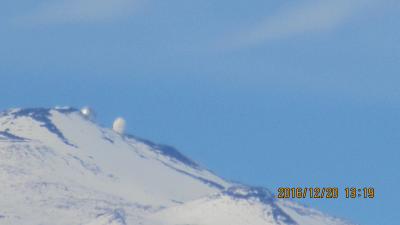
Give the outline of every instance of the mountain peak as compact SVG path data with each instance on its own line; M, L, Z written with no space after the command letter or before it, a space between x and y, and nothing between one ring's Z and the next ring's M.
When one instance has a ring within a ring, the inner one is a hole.
M8 122L14 122L19 119L29 118L38 123L38 126L45 128L63 142L68 145L75 148L77 147L73 141L69 140L68 135L64 134L62 127L67 124L54 121L54 117L73 117L74 119L70 122L77 125L77 127L88 121L91 122L100 129L107 129L101 127L93 121L93 116L94 112L91 108L87 107L82 108L82 110L72 107L54 107L52 108L17 108L4 111L0 113L0 117L8 117ZM144 138L140 138L134 135L128 134L123 134L119 133L121 137L127 141L127 142L132 141L140 142L151 147L152 150L169 158L183 163L189 166L197 169L201 169L198 164L181 153L175 148L169 145L157 144ZM0 134L3 139L7 138L11 139L12 138L16 141L20 141L26 139L15 134L10 133L10 129L5 129L2 132L0 127ZM103 138L110 142L114 142L105 135Z
M29 117L38 122L41 123L41 126L47 128L49 132L53 133L54 134L64 142L64 143L73 147L76 147L68 141L66 137L63 134L52 121L51 118L53 110L54 111L63 114L68 114L79 111L77 109L70 107L64 107L62 108L56 107L54 108L32 108L20 109L10 110L9 113L4 114L13 116L14 120L20 117Z
M49 116L51 111L57 111L57 112L66 114L74 112L79 112L79 110L73 107L65 106L67 107L60 107L56 106L58 107L50 107L52 108L47 107L27 108L14 108L6 110L1 113L0 114L2 116L11 114L17 117L22 116L38 117L43 116Z
M72 107L47 108L11 109L0 113L0 186L2 193L0 197L0 224L50 225L54 224L67 225L73 224L130 225L136 224L153 225L195 224L204 225L241 225L245 224L258 225L342 225L346 223L318 213L275 200L269 190L265 188L240 185L227 181L199 165L173 147L158 144L127 134L120 134L109 128L103 128L88 118L89 114Z

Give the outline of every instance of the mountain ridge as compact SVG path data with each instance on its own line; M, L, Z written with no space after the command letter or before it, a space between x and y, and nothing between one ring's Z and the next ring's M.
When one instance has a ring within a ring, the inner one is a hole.
M252 225L290 225L294 224L307 225L298 221L306 219L308 225L346 225L351 223L318 213L301 215L300 211L310 212L307 208L281 200L275 200L268 189L247 186L226 180L201 166L172 147L158 144L127 134L119 134L108 128L101 127L76 108L68 107L12 109L0 113L0 187L8 195L0 197L0 224L19 224L24 225L49 224L84 224L177 225L181 224L206 225L244 225L245 221L253 221ZM238 212L241 216L233 220L232 212ZM219 206L210 211L215 206ZM33 209L33 213L28 212Z

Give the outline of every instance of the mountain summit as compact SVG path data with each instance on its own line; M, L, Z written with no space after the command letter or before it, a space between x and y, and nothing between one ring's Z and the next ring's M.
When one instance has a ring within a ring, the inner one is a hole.
M325 215L317 211L289 201L274 199L268 189L236 184L223 179L188 158L172 147L154 143L99 126L84 113L74 108L34 108L30 109L11 109L0 113L0 224L19 225L181 225L340 225L350 224L342 220Z

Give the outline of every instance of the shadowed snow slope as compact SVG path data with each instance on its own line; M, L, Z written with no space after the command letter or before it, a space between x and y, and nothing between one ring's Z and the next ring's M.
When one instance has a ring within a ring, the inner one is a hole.
M21 225L140 225L179 225L183 224L200 225L246 225L297 224L302 225L325 224L331 225L348 224L343 221L326 216L317 211L290 202L274 200L267 189L242 186L226 181L200 166L171 147L157 144L129 135L120 135L112 130L101 127L90 120L78 110L71 108L33 109L11 109L0 114L0 191L0 224Z

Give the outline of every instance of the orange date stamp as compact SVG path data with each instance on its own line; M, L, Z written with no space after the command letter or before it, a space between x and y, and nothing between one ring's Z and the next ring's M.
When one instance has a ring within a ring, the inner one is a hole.
M288 187L278 187L278 193L274 198L285 199L303 199L307 198L316 199L337 199L340 197L341 191L338 187L298 187L294 188ZM372 199L375 197L375 189L370 187L359 188L353 187L347 187L343 189L344 197L348 199L355 199L359 198Z

